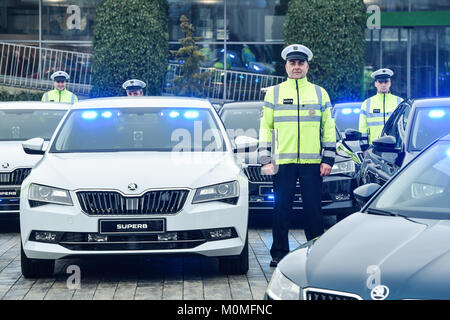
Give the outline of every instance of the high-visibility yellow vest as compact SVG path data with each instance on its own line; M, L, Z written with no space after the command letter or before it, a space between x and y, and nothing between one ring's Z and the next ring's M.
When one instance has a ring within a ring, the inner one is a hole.
M382 131L385 124L391 115L403 99L390 93L384 94L377 93L377 94L367 99L362 103L359 121L359 130L364 138L368 138L368 143L372 144L373 141L380 137Z
M309 82L306 77L301 79L289 79L276 86L270 87L266 93L260 122L259 143L259 159L262 164L273 162L280 164L298 163L303 164L313 164L326 163L333 166L336 153L336 136L334 120L331 115L331 103L327 92L322 88Z
M55 89L44 93L41 100L44 102L53 102L66 103L70 103L72 104L78 101L77 96L73 93L69 91L66 89L60 91L60 90Z

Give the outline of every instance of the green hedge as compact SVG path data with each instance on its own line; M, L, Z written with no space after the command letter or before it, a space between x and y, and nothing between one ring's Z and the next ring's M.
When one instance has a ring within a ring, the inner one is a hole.
M168 62L168 0L129 0L125 1L109 0L103 0L96 8L96 16L94 28L93 49L94 58L91 97L126 95L121 86L124 81L133 78L143 80L148 84L144 92L148 95L161 95Z
M329 93L332 102L358 100L362 100L363 76L365 53L365 31L367 15L365 6L362 0L290 0L284 31L286 45L296 43L305 45L312 50L314 56L310 64L310 69L308 73L308 79L312 82L321 86Z
M19 91L13 94L8 92L4 90L0 90L0 101L41 101L42 96L45 92L37 93L33 93L26 91Z

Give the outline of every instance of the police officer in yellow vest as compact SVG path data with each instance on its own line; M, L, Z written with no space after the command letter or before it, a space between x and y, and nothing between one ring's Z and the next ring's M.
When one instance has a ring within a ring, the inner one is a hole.
M309 68L308 62L312 59L313 55L310 49L302 45L296 44L285 47L281 54L286 63L287 80L267 90L260 122L259 147L259 160L263 165L261 170L263 174L275 174L274 179L275 207L273 215L273 243L270 251L272 258L270 266L276 266L281 259L289 252L288 236L291 210L293 204L297 179L299 179L303 203L305 223L304 227L307 241L319 236L324 232L321 203L323 177L330 174L333 166L336 153L336 138L334 121L331 115L331 104L328 94L323 88L308 81L306 76Z
M136 79L132 79L125 81L122 85L123 89L125 89L127 94L127 96L142 96L144 95L143 88L147 87L146 86L146 83L140 80Z
M42 102L51 102L70 103L72 104L78 101L77 96L71 92L66 89L66 82L70 77L66 72L62 71L57 71L52 74L50 79L54 81L54 90L49 91L45 93L42 97Z
M359 130L363 136L362 144L372 144L373 141L380 137L383 128L386 122L403 99L390 93L391 81L391 77L395 74L391 69L383 68L372 73L371 76L375 80L374 84L377 89L377 94L367 99L362 103L359 121Z

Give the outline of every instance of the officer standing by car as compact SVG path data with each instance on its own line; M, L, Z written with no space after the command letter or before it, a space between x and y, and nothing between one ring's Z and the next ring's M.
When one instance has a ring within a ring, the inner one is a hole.
M310 49L302 45L294 44L286 47L281 54L286 63L285 68L289 79L280 84L269 88L266 94L260 121L259 160L263 165L261 170L263 174L275 175L274 179L275 206L273 216L273 243L270 251L272 258L270 266L276 266L281 259L289 252L288 236L291 210L294 200L297 179L299 179L304 211L305 234L308 241L321 235L324 231L321 202L323 177L330 174L335 161L336 151L336 137L334 120L331 115L331 103L327 92L322 88L309 82L306 76L309 69L308 61L312 59L313 55Z
M146 83L140 80L134 79L130 79L132 80L128 80L123 83L122 87L126 90L127 96L144 96L143 89L144 88L146 87Z
M390 116L403 99L390 93L391 81L391 77L395 74L391 69L383 68L372 73L371 76L375 80L374 84L377 89L377 94L367 99L362 103L359 121L359 130L361 133L363 139L361 143L364 145L372 144L373 141L380 137L383 128Z
M50 78L54 81L54 89L43 94L41 101L45 102L49 102L70 103L72 104L78 101L78 99L76 95L70 91L66 89L66 82L70 77L66 72L62 71L57 71L52 74Z

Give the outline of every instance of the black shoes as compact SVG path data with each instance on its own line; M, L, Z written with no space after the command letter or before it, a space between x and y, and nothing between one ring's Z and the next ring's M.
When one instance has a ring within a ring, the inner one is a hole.
M280 261L281 261L282 257L275 257L274 259L273 257L270 263L270 267L276 267Z

